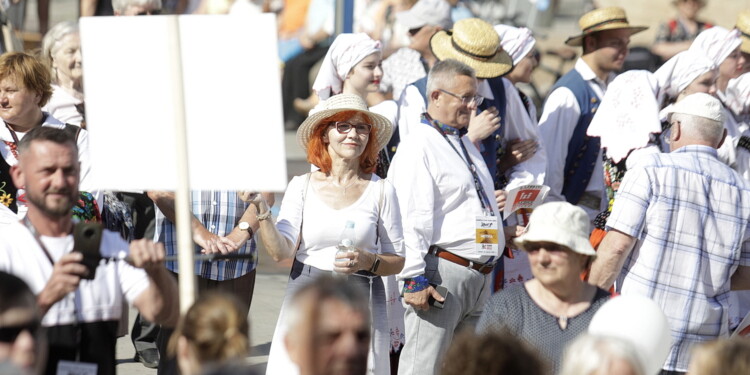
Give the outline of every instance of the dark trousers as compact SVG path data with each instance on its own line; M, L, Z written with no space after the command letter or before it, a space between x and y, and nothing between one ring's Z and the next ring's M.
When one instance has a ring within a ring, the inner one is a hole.
M316 46L311 49L304 52L287 62L284 67L282 82L283 113L285 122L299 126L304 120L306 116L297 112L293 107L294 99L299 98L307 98L311 92L311 84L309 81L309 73L311 69L318 61L324 57L329 47Z
M197 284L198 294L210 291L219 291L228 293L234 295L246 309L247 314L251 304L256 274L256 269L236 279L220 281L213 280L197 277ZM168 375L180 373L175 358L167 353L167 348L169 340L174 330L170 328L161 327L157 339L157 345L160 355L160 361L157 374L163 374ZM172 273L175 278L179 278L178 273Z

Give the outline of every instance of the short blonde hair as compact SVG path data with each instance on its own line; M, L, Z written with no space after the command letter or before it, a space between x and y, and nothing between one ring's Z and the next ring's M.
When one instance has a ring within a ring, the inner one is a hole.
M47 67L35 57L29 54L22 52L9 52L0 56L0 80L8 78L13 78L27 89L38 93L41 97L40 102L38 104L40 108L46 105L52 95L52 89L50 79L50 73Z

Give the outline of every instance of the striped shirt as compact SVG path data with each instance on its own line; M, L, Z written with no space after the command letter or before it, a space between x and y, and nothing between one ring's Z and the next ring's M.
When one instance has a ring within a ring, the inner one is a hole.
M687 371L691 348L696 344L728 335L728 319L727 314L730 278L739 265L750 266L750 247L748 225L750 221L750 185L735 172L718 160L716 150L707 146L689 145L667 154L655 154L646 156L632 169L627 172L617 193L612 213L607 223L609 228L618 230L635 238L637 243L625 262L616 284L619 292L646 296L656 301L662 308L669 320L673 341L664 369L675 371Z
M191 191L191 212L209 232L222 236L228 235L238 223L248 205L239 198L235 191L223 191L205 190L205 191ZM254 270L257 264L257 251L255 241L251 239L239 249L237 253L253 254L252 259L244 259L224 261L196 261L195 274L202 278L221 281L238 278ZM156 220L155 241L164 242L167 256L177 254L177 235L175 225L165 217L163 213L156 208ZM173 272L178 273L178 261L165 262L167 269ZM194 244L194 254L200 254L201 248Z

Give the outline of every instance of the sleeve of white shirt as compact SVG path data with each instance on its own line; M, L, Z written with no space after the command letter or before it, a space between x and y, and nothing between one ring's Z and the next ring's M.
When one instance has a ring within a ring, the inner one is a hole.
M430 172L430 167L419 139L413 137L402 142L391 166L388 173L388 180L392 183L398 197L403 226L405 249L405 264L401 273L396 277L400 280L414 277L424 274L425 265L424 258L427 253L433 237L434 206L435 200L434 193L435 183Z
M89 149L89 144L88 133L85 129L81 129L78 135L77 143L80 165L80 189L89 192L94 188L90 185L91 183L90 173L91 169L91 163Z
M413 85L407 85L403 91L399 99L398 124L398 128L400 139L404 140L412 128L419 125L421 122L421 114L427 111L426 110L425 101L418 88Z
M405 255L403 232L401 218L401 214L397 195L395 190L391 183L387 180L383 182L382 188L384 189L383 196L383 205L381 213L381 219L379 223L379 232L380 253L389 253L401 256Z
M525 140L534 139L540 144L535 154L529 159L512 167L509 174L509 182L505 190L511 190L517 187L530 184L544 184L547 166L547 161L546 152L540 138L535 119L532 119L526 110L516 89L508 79L503 79L506 91L506 127L504 133L505 138L508 142L515 139Z
M562 87L553 91L547 99L539 125L539 130L546 153L547 161L547 171L545 181L550 188L547 201L565 201L562 192L564 180L564 168L570 139L580 116L580 109L573 93L568 88Z
M120 287L125 298L131 304L149 287L150 281L146 273L143 269L137 268L124 261L118 261L118 270ZM102 238L100 250L103 257L111 257L122 258L129 253L129 245L126 241L122 239L118 233L108 230L104 230L102 234Z
M277 219L276 226L280 233L294 244L297 243L302 223L303 206L302 193L303 186L307 177L304 175L294 177L289 183L286 190L280 207L280 211Z

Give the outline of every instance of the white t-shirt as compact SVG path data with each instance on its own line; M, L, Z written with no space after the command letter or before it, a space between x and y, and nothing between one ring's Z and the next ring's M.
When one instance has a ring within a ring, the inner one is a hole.
M49 101L42 109L44 111L49 113L50 115L64 123L66 123L80 126L83 120L83 116L78 111L75 106L82 103L82 101L69 94L66 90L61 87L56 85L52 85L53 93Z
M92 322L118 320L122 312L123 296L131 303L149 286L149 280L145 272L128 264L124 261L102 260L97 269L95 279L91 280L81 280L79 288L52 306L43 319L42 324L48 326L64 325L79 322ZM0 269L22 278L29 286L33 293L38 294L42 291L52 274L53 266L33 236L24 225L16 221L9 225L0 226ZM116 233L105 229L101 243L101 253L103 257L116 257L123 258L129 253L129 245ZM62 237L40 237L51 256L56 263L63 255L73 251L73 235Z
M279 231L293 243L297 242L302 215L304 215L304 223L302 227L302 239L296 257L300 262L324 270L333 270L336 248L341 239L340 237L347 221L352 220L355 224L355 246L360 249L378 254L393 253L404 256L403 237L398 203L395 191L389 182L378 183L379 177L373 174L369 184L359 199L348 207L337 210L326 205L319 197L312 184L310 182L302 210L302 197L306 176L297 176L290 181L283 199L276 225ZM384 188L382 209L380 214L382 220L378 221L378 209L381 191L380 186ZM376 233L375 223L378 223L378 229ZM378 243L375 242L379 233Z

